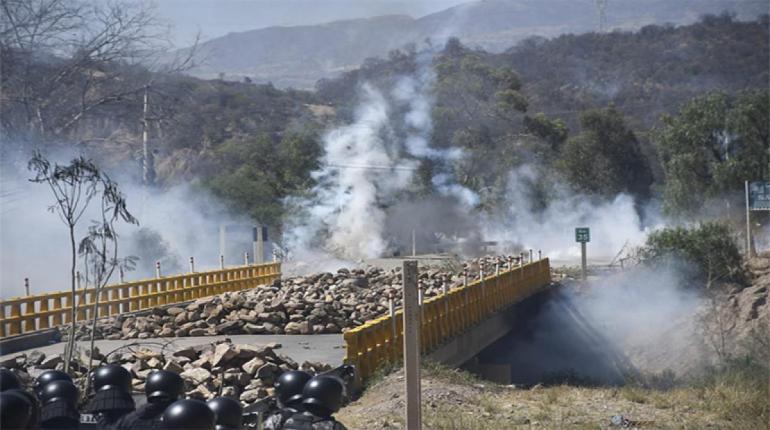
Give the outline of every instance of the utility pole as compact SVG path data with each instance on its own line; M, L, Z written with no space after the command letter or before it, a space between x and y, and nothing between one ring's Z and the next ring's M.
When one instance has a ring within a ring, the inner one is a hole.
M596 10L597 8L598 24L598 32L602 33L602 32L606 31L607 24L606 11L608 0L595 0Z
M155 179L154 162L153 156L149 147L149 140L148 136L149 132L149 90L150 86L145 84L144 89L142 127L142 133L143 169L143 185L147 187L153 184Z

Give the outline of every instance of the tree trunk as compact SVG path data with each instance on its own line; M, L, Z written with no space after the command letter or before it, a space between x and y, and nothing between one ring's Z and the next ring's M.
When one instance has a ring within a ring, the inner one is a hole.
M76 249L74 231L74 226L70 226L69 231L70 235L71 255L71 318L70 333L66 349L65 358L65 365L64 369L65 373L69 373L69 368L73 353L76 328L76 317L77 313L76 308L76 295L77 291L76 286Z

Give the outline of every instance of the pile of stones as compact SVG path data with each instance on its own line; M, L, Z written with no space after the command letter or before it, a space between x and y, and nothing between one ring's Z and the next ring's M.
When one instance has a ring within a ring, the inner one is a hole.
M370 266L365 269L341 269L334 273L325 272L279 280L253 289L204 298L189 303L155 308L150 311L101 319L97 325L95 339L144 339L148 338L246 334L317 334L340 333L387 313L392 302L397 309L401 304L401 268L387 270ZM423 268L419 275L420 285L425 298L442 294L444 287L451 289L478 278L483 264L487 274L492 274L497 264L502 271L510 262L506 257L486 257L471 261L454 270ZM91 324L81 325L76 335L78 339L91 339ZM62 327L61 331L65 337L69 331Z
M93 368L103 364L120 364L132 373L134 392L144 392L145 379L154 369L163 369L179 373L185 381L187 397L205 400L220 395L241 399L242 404L247 405L273 395L273 386L276 379L284 371L300 369L314 374L330 370L331 366L321 363L305 362L299 365L292 359L277 352L281 345L274 343L262 345L235 344L227 339L218 342L189 347L171 352L134 345L123 347L105 354L95 348L93 355ZM29 388L43 371L52 369L63 370L65 362L60 354L47 356L39 351L33 351L2 360L0 366L12 369ZM78 386L84 391L90 354L83 352L75 356L69 371Z

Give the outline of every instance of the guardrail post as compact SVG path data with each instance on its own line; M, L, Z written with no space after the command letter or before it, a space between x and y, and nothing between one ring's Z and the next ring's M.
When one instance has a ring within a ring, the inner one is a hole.
M1 304L0 305L0 337L4 338L6 337L5 310L5 305Z
M10 323L10 327L9 334L12 335L16 335L21 333L21 321L17 318L20 318L21 314L21 305L18 303L11 304L10 318L16 318L18 319Z
M49 299L46 295L40 299L40 307L39 314L40 312L39 323L39 329L46 329L50 327L49 322L50 315L48 315L49 307Z
M25 318L23 322L23 332L31 332L36 330L36 324L35 311L34 300L26 300L23 302L24 306L24 314Z

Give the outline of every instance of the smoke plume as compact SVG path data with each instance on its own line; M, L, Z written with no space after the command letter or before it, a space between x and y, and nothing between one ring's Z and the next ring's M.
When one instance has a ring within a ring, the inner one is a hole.
M162 189L146 189L119 172L108 172L114 177L125 194L129 211L139 219L140 226L117 224L119 239L119 257L133 256L137 258L135 269L125 273L125 281L155 277L155 262L160 260L162 275L184 273L189 270L189 257L195 257L195 271L219 268L220 260L219 227L226 224L229 228L225 263L230 266L244 264L244 252L252 253L251 224L247 218L231 214L214 198L203 191L187 185ZM21 161L15 164L8 162L4 164L0 178L0 284L0 299L24 295L24 279L29 277L31 294L69 290L69 241L66 227L56 214L47 210L54 202L48 186L27 181L32 175ZM91 211L84 214L76 232L76 238L82 238L92 219L97 219L96 205L92 204ZM67 163L72 158L70 153L57 155L52 158L60 163ZM116 272L110 282L117 283L120 275Z

